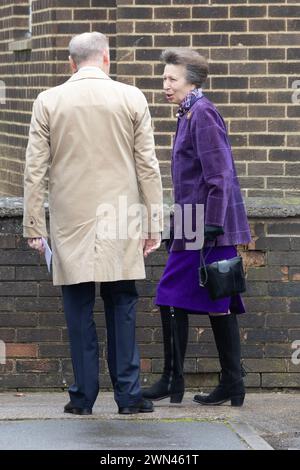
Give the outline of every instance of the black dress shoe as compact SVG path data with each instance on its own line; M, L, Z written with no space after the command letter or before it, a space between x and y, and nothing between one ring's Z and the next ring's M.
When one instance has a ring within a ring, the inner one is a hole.
M90 415L92 414L92 410L89 408L80 408L73 406L71 402L70 402L65 405L64 410L65 413L68 413L80 415Z
M142 398L138 403L132 406L126 407L119 407L119 414L131 414L142 413L153 412L154 410L153 404L150 400L144 399Z

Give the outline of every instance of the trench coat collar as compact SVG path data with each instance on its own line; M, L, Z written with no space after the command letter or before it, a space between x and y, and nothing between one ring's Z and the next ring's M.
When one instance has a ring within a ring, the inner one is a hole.
M90 78L100 79L111 80L111 78L107 75L99 68L100 69L94 68L83 68L83 70L80 70L72 75L68 81L75 81Z

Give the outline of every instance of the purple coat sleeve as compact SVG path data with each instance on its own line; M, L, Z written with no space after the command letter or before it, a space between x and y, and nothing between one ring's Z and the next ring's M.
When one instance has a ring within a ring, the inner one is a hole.
M205 203L205 224L210 225L223 226L227 208L232 189L233 179L233 165L230 145L227 136L225 123L219 114L215 109L205 107L193 115L191 119L191 132L194 149L200 161L202 169L204 182L207 186L208 192L207 199Z

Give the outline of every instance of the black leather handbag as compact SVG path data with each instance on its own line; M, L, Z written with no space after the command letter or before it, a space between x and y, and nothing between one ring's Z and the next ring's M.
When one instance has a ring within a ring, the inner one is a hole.
M202 251L200 249L199 287L207 287L212 300L222 299L221 298L233 296L246 291L246 284L242 256L237 256L228 260L223 260L214 262L206 266Z

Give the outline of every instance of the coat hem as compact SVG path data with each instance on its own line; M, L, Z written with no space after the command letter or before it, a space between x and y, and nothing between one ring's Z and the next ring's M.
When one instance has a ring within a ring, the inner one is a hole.
M77 279L71 282L66 280L65 281L58 279L53 280L53 285L56 286L67 285L71 285L89 282L115 282L125 280L137 280L144 279L146 278L146 274L139 273L135 274L124 274L124 272L122 276L117 276L113 278L100 276L92 276L86 277L83 279Z
M241 309L241 310L225 312L221 311L205 311L192 309L181 304L180 306L177 302L176 302L171 305L171 302L167 302L161 303L163 302L155 302L155 305L160 306L166 306L178 308L186 311L186 313L208 315L213 313L214 314L226 315L231 314L245 314L246 312L247 311Z

